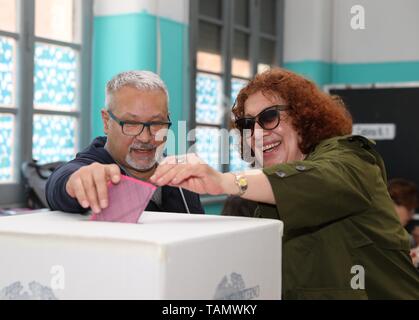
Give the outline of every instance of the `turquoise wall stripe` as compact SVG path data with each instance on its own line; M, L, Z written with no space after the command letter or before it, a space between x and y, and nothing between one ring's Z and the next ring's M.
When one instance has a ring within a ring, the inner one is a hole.
M283 64L285 68L295 72L304 76L314 81L319 85L323 85L331 82L332 70L332 66L330 63L319 61L299 61L295 62L287 62Z
M188 26L178 22L164 18L160 18L161 50L161 76L168 88L170 97L170 111L173 124L172 128L177 138L178 136L178 121L187 119L187 115L183 112L185 103L189 102L189 89L188 82L184 81L185 77L189 69L188 33Z
M103 134L100 113L104 100L104 88L107 81L118 72L135 69L149 70L157 72L157 18L145 12L140 13L112 16L94 17L94 33L93 94L93 110L92 137ZM185 45L188 35L188 26L165 18L160 18L161 50L161 58L160 73L168 88L170 99L170 107L171 117L174 124L173 129L177 136L177 121L185 118L183 114L183 104L188 100L185 96L189 89L184 87L184 75L189 69L184 56L189 54Z
M117 16L112 16L94 17L94 24L93 59L93 80L92 137L104 134L100 116L100 111L104 104L104 100L105 96L104 92L106 83L117 73L128 70L137 69L156 71L156 21L154 17L146 13L140 13L136 14L129 14Z
M376 63L354 64L337 64L333 65L333 74L332 78L334 83L357 83L362 84L366 83L387 82L404 82L419 81L419 61L410 61L406 62L398 62Z
M284 63L284 67L288 69L303 75L315 81L318 85L331 84L361 84L383 82L404 82L419 81L419 61L395 62L373 63L359 63L347 64L329 63L321 61L299 61L295 62L288 62Z

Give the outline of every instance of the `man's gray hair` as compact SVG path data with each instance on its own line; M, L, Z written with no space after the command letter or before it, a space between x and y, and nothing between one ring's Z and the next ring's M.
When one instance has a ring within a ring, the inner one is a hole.
M149 91L158 90L162 90L166 96L168 105L169 100L169 96L168 91L166 86L160 77L156 74L150 71L135 71L128 71L120 73L116 75L106 84L105 97L105 103L108 110L111 106L111 103L113 94L125 86L130 86L135 88L139 90Z

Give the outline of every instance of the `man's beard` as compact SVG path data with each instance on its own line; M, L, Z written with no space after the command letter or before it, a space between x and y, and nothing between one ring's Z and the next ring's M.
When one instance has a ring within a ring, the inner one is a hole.
M125 162L133 169L140 172L145 172L149 171L155 167L157 163L161 159L164 149L164 143L156 147L152 144L132 144L129 149L139 149L147 151L155 150L154 156L150 157L148 162L143 160L139 164L139 161L134 160L130 152L126 155Z

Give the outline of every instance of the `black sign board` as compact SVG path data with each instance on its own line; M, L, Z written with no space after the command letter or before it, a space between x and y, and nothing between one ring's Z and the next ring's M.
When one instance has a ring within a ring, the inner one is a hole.
M353 117L354 129L354 133L361 134L366 136L376 141L377 145L376 149L380 152L386 164L387 174L388 178L404 178L415 182L419 187L419 86L391 87L383 87L347 88L333 88L329 89L329 93L335 95L339 95L347 106Z

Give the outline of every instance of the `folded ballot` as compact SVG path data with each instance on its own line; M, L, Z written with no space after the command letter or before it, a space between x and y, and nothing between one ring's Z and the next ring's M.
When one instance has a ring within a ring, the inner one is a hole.
M108 207L104 209L98 214L93 214L90 220L99 221L118 222L133 223L137 223L141 215L147 206L156 188L156 186L146 182L122 175L119 184L114 184L109 181L108 190Z

